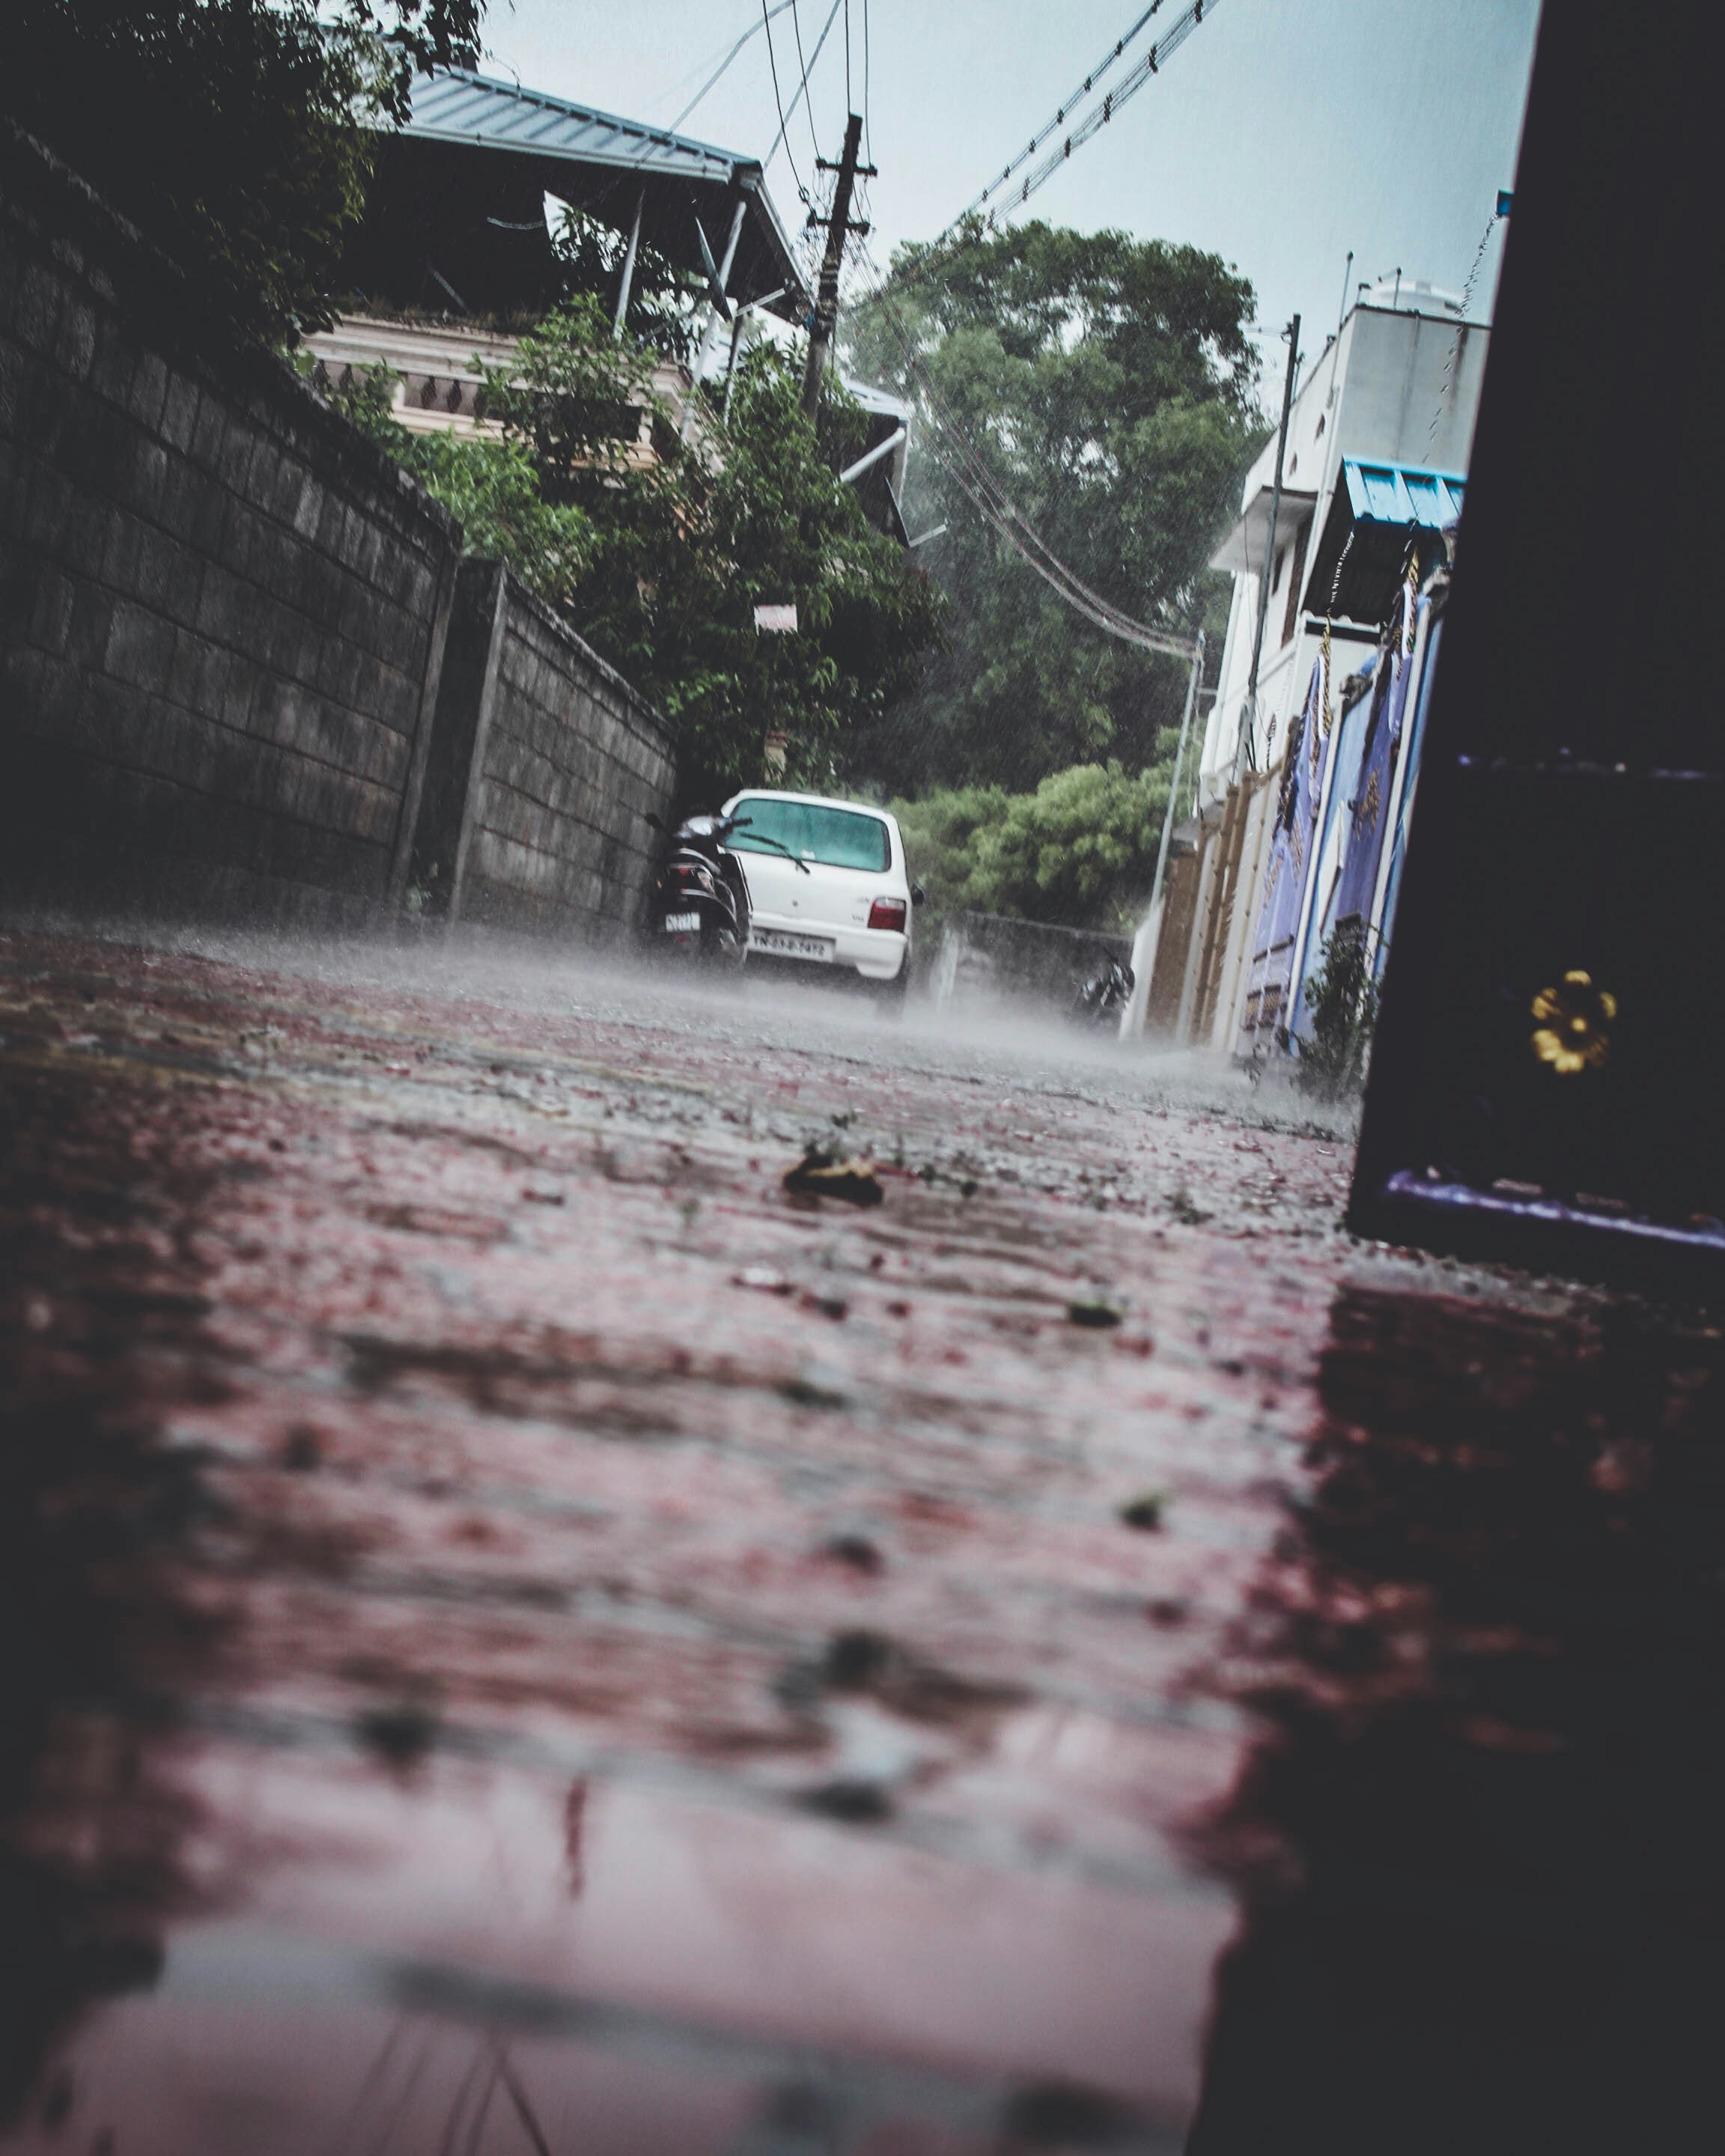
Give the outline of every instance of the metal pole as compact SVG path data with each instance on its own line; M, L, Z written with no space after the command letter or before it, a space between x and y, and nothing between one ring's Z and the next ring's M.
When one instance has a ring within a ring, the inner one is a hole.
M619 341L624 334L626 316L636 265L646 189L644 182L639 194L627 246L614 327L614 337Z
M1177 804L1180 774L1202 674L1205 647L1205 637L1201 629L1196 633L1188 688L1153 878L1149 909L1153 915L1162 895Z
M1250 747L1255 761L1259 675L1268 608L1291 403L1297 364L1301 316L1294 315L1289 331L1289 353L1274 474L1271 508L1264 567L1260 578L1257 613L1249 679L1234 759L1233 780L1238 783Z
M836 326L839 272L850 223L850 213L860 150L862 121L860 116L852 113L848 119L818 288L814 320L810 337L802 400L804 414L813 422L819 411L822 382Z
M725 252L718 270L718 281L721 292L727 290L747 207L747 198L745 194L739 199L735 211ZM698 382L703 377L713 340L713 333L720 317L717 308L710 305L699 351L693 371Z
M1182 766L1196 705L1206 640L1201 629L1195 633L1189 685L1173 768L1150 897L1144 921L1133 943L1133 965L1137 977L1126 1011L1122 1014L1121 1034L1122 1040L1142 1033L1146 1024L1149 993L1158 957L1163 923L1158 910L1163 898L1166 870L1177 808ZM1153 940L1148 934L1153 923L1156 931Z
M896 450L907 437L907 429L902 426L837 475L840 484L852 482L881 459Z
M1347 315L1352 266L1354 257L1354 251L1349 249L1347 259L1337 333L1338 338Z

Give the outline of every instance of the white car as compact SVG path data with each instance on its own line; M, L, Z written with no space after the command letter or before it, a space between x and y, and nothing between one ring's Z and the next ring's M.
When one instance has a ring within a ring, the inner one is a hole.
M810 795L751 788L725 803L723 814L739 821L726 844L743 871L750 901L749 957L849 969L889 999L901 997L907 980L911 908L923 896L908 880L901 830L892 815L864 805Z

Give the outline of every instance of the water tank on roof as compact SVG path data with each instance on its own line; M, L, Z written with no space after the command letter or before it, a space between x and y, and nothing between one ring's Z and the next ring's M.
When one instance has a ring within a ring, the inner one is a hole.
M1461 293L1433 285L1430 281L1390 275L1360 289L1359 304L1370 307L1398 310L1458 320L1464 313L1465 300Z

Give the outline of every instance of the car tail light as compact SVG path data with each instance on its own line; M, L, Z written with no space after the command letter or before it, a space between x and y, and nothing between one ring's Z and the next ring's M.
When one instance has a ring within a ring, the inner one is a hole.
M907 908L905 900L892 898L877 898L871 904L867 925L870 930L889 930L902 932L905 929Z

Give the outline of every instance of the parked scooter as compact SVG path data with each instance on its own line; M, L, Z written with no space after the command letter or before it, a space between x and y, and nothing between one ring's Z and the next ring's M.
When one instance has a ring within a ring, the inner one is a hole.
M750 913L747 888L740 865L724 844L734 830L748 826L749 818L698 814L687 817L670 835L656 870L649 897L646 925L649 938L663 948L734 970L744 964L748 947ZM667 829L656 815L648 815L649 825L662 833ZM758 840L780 851L777 841ZM806 865L797 860L796 865L807 874Z
M1086 979L1076 993L1070 1014L1074 1022L1098 1027L1117 1026L1131 998L1136 983L1132 968L1118 961L1110 961L1105 969Z

